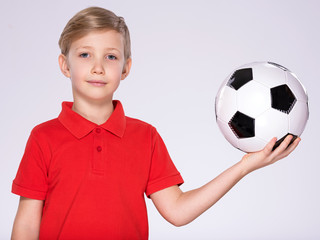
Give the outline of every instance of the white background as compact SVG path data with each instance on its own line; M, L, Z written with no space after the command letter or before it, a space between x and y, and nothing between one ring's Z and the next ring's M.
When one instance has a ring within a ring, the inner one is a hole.
M320 110L319 106L320 28L319 1L275 1L185 1L131 1L117 0L111 1L67 0L43 1L39 0L21 1L0 1L1 57L0 100L1 123L0 154L0 190L1 194L0 215L0 239L9 239L19 197L11 193L11 184L17 170L30 131L37 124L56 117L61 109L61 101L72 100L70 81L61 74L57 62L59 51L57 42L66 22L77 12L86 7L95 5L107 8L124 17L130 29L132 41L133 67L130 76L123 82L115 96L122 101L127 115L144 120L156 126L165 141L172 158L185 180L182 190L189 190L201 186L241 159L243 153L233 147L224 139L215 122L214 109L214 98L221 83L232 70L245 63L268 60L281 64L295 72L307 89L309 96L310 118L302 137L302 142L293 154L283 161L247 176L213 207L189 225L179 228L173 227L158 214L151 201L147 199L151 239L320 239L320 211L319 176L320 160L318 152Z

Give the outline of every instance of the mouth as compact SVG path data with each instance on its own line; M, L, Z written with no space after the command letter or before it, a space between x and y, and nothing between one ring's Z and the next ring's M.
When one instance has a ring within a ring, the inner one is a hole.
M101 86L105 86L106 84L106 82L98 80L91 80L87 81L88 83L94 86L101 87Z

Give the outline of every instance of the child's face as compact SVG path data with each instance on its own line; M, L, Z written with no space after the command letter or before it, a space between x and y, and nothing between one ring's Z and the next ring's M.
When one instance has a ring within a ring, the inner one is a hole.
M63 55L59 55L59 61L60 67L65 76L71 79L72 83L73 96L75 101L80 100L99 102L107 101L111 101L114 93L119 85L120 81L126 78L130 70L131 64L131 59L124 59L124 41L121 34L113 30L107 31L98 31L92 32L77 40L72 43L67 57Z

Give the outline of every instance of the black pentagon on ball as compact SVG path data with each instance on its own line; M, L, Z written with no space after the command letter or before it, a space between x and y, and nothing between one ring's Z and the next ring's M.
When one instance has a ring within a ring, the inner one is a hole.
M289 114L297 100L296 99L296 98L290 89L286 84L271 88L270 93L271 91L271 104L272 108L276 109L287 114Z
M236 90L237 90L253 79L253 75L252 68L243 68L245 69L240 69L235 71L230 78L227 84L227 86L228 86Z
M229 122L228 124L229 126L237 137L238 138L247 138L254 137L255 135L255 120L252 118L238 111L237 111Z

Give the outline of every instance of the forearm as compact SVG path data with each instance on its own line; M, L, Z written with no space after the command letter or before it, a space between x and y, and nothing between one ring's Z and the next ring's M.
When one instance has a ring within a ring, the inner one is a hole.
M181 226L190 222L196 218L218 201L222 197L238 182L247 174L258 169L269 165L289 155L297 146L301 138L297 138L289 147L292 137L289 135L273 152L273 147L277 139L273 138L266 146L263 150L255 153L250 153L245 155L242 160L222 173L217 177L205 185L197 189L183 193L178 186L173 186L157 192L150 196L161 215L171 223L177 226Z
M245 174L241 165L241 161L225 171L208 183L201 187L187 192L182 193L177 200L176 205L176 218L178 219L179 225L184 225L192 221L216 203L220 199L237 183L245 176Z
M225 171L208 183L199 188L187 192L183 192L176 186L160 191L152 196L151 197L162 216L167 220L176 226L181 226L189 223L199 216L217 202L221 198L238 182L246 175L243 169L241 161ZM172 201L166 201L166 199L175 199ZM167 191L164 193L161 191Z

